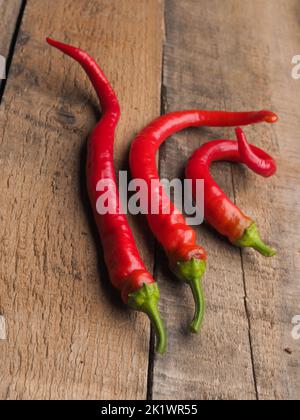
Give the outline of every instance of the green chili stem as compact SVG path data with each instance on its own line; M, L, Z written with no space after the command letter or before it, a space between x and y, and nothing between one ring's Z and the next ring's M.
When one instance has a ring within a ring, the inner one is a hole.
M203 321L205 309L205 300L201 282L202 277L206 269L206 262L203 260L193 258L188 261L178 262L175 270L174 271L177 277L182 280L186 283L190 285L193 295L195 304L195 308L194 317L190 325L190 330L195 333L198 333L201 327Z
M262 241L258 231L256 223L252 223L250 227L246 229L242 238L235 242L235 245L242 247L252 247L263 255L267 257L271 257L275 255L276 255L276 250L272 248L266 244Z
M203 321L205 310L205 300L203 291L201 281L199 278L195 278L189 282L193 295L195 303L195 314L190 326L190 331L197 334L201 327Z
M160 296L159 289L157 283L150 284L144 284L140 289L135 292L130 294L128 300L127 304L131 307L148 315L149 318L155 330L156 336L156 351L161 354L165 352L167 345L167 337L164 325L159 312L158 305L158 301Z

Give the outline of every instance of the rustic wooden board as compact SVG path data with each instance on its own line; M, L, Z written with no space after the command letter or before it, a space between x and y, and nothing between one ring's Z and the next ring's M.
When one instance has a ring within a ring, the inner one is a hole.
M300 194L300 144L299 140L300 120L299 116L300 104L300 83L291 77L292 57L299 53L300 39L299 0L277 1L273 0L268 2L248 2L240 8L237 4L233 9L233 14L239 17L239 25L236 19L231 20L226 13L223 23L235 33L242 27L242 36L238 42L236 37L230 39L228 34L222 43L221 58L231 71L232 75L225 87L226 106L237 108L244 106L246 96L250 107L270 107L280 114L280 122L274 127L260 127L248 129L249 139L270 151L278 159L278 175L271 180L267 181L249 173L234 168L234 178L237 201L240 206L248 211L258 222L264 237L269 239L278 250L277 258L267 260L249 251L243 252L243 263L254 365L259 399L300 399L300 341L292 338L292 318L300 313L300 287L299 280L300 254L299 250L300 228L299 218L300 214L299 200ZM235 58L235 67L231 68L228 57L243 44L245 51ZM237 78L239 82L239 95L235 95ZM250 26L248 22L255 22L255 28ZM239 78L240 72L244 72L246 76Z
M186 334L186 326L192 314L192 298L187 287L171 279L164 259L159 262L158 276L162 286L162 308L170 335L168 356L153 360L153 398L262 399L300 398L300 343L291 338L292 317L299 314L299 273L300 263L299 194L300 176L299 167L300 145L298 140L300 99L300 82L291 79L291 59L299 52L300 38L299 4L297 0L280 1L204 0L166 0L166 37L164 68L164 105L167 111L186 108L241 110L271 108L280 113L281 120L277 126L250 127L246 130L250 140L265 147L278 157L279 167L278 175L272 180L263 180L241 168L219 163L213 173L222 186L239 205L259 222L263 236L271 241L279 250L277 257L271 260L261 257L251 250L240 253L206 226L199 227L199 240L209 251L209 268L204 280L207 303L207 315L202 333L197 337ZM187 158L201 141L217 138L233 138L234 130L199 129L187 131L174 137L161 151L161 177L181 176Z
M5 0L0 0L0 9L1 13L0 28L0 54L7 59L8 57L10 48L14 33L15 33L16 25L22 5L22 0L12 0L8 2ZM0 80L0 87L2 83L2 80Z
M159 113L159 106L163 28L162 1L63 0L56 3L44 0L42 11L38 0L28 0L8 83L0 110L0 161L4 163L0 183L0 255L0 399L49 398L126 398L130 399L145 398L147 389L149 325L144 317L126 310L110 287L103 263L101 250L86 201L83 176L85 139L96 121L98 105L90 84L77 65L45 45L44 36L49 35L77 44L91 52L100 62L119 94L123 112L117 135L116 156L117 167L124 167L129 143L137 131ZM279 170L274 180L262 180L245 169L227 164L217 165L213 173L222 186L237 203L258 221L262 233L279 249L278 258L267 260L252 252L234 249L206 226L199 227L199 241L209 250L209 267L204 281L207 298L207 313L202 335L195 337L185 332L192 313L192 300L189 290L171 277L160 249L157 272L162 291L161 307L169 332L169 349L166 358L151 356L148 394L154 398L261 399L300 399L300 343L291 336L293 316L300 314L299 299L300 248L299 167L300 146L298 141L300 97L300 82L291 78L291 58L299 52L300 39L299 2L295 0L277 0L244 2L240 0L181 0L166 0L167 39L165 49L163 105L166 111L193 107L223 109L273 108L282 118L276 127L258 126L245 129L251 141L270 150L278 158ZM161 176L181 176L187 158L203 140L233 136L233 130L199 129L176 135L161 151ZM7 55L22 1L0 1L1 19L0 54ZM150 268L152 264L152 243L142 218L139 227L139 246Z
M7 86L0 110L0 156L2 171L0 183L1 198L0 229L0 315L5 318L7 340L0 340L0 398L11 399L80 399L137 399L146 397L149 342L149 324L144 316L125 309L116 293L112 291L105 271L99 242L96 237L84 188L84 150L85 140L99 115L97 100L87 79L78 65L47 45L43 39L48 35L73 43L89 51L101 64L119 95L123 113L117 136L117 162L122 163L130 141L137 130L159 113L163 24L162 2L158 0L123 1L113 0L64 0L57 2L44 0L42 9L39 0L28 0ZM151 268L151 259L141 241L140 247Z
M0 0L1 19L0 24L0 53L5 56L7 54L13 34L14 34L16 23L22 4L22 0L10 0L9 2L6 0Z

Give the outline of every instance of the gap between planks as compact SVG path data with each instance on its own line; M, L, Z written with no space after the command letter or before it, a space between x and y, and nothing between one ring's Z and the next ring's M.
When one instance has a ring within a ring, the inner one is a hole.
M160 90L160 115L164 115L166 111L165 103L164 68L165 47L166 35L166 13L165 0L163 0L162 5L162 48L161 67ZM153 326L151 324L150 331L149 356L148 365L147 390L147 400L153 400L153 386L154 376L155 354L155 334ZM157 241L158 240L154 240L154 255L153 276L157 280L159 259L158 260L159 245ZM160 151L158 151L157 157L158 169L160 173Z

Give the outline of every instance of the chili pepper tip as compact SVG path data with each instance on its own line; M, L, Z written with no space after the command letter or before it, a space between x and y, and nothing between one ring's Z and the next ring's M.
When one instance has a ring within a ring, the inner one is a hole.
M157 283L153 283L151 284L145 284L138 290L130 294L129 295L127 304L134 309L143 312L147 314L155 330L157 343L156 344L156 349L157 353L163 354L166 350L167 344L167 337L165 328L159 312L158 306L157 304L160 296L159 289Z
M50 37L46 37L46 42L51 45L55 45L56 41L55 41L51 38Z
M248 143L246 136L243 130L239 126L236 130L236 136L238 141L238 145L240 157L240 161L246 165L253 171L258 174L265 177L269 177L273 175L276 171L276 164L273 158L261 150L258 149Z
M276 123L278 120L278 115L272 112L267 110L264 110L259 112L261 112L261 114L264 114L264 121L268 123Z
M72 53L71 53L74 48L69 45L63 43L55 40L49 37L47 37L46 40L48 44L58 49L68 55L72 56Z

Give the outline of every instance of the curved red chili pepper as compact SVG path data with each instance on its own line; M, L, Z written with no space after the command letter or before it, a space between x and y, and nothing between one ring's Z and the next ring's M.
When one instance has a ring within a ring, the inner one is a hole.
M275 255L275 250L263 243L258 233L256 225L251 218L245 215L224 193L213 179L210 173L210 165L216 161L231 161L244 163L255 172L263 176L268 177L272 175L276 172L276 165L273 159L261 149L249 144L243 131L239 127L236 131L238 141L222 140L210 141L199 148L193 155L188 162L186 169L186 178L193 180L193 194L195 197L196 179L204 179L204 206L205 218L209 224L215 228L220 233L228 238L234 245L245 247L252 247L265 256L271 256Z
M244 125L262 122L273 123L277 121L277 115L269 111L249 112L232 112L192 110L169 113L162 116L152 122L137 135L132 144L130 154L130 165L133 178L145 179L148 186L150 204L153 194L159 203L165 203L169 201L166 194L161 186L151 193L151 185L153 180L158 181L159 179L156 162L156 153L162 143L172 134L191 126L212 126L219 127ZM171 270L182 280L186 282L191 286L195 302L195 314L191 326L192 331L197 332L201 325L204 308L204 299L201 287L201 278L205 271L206 254L203 248L197 245L195 231L187 225L182 214L174 207L173 203L169 203L169 213L164 215L162 211L157 214L151 214L150 206L144 210L147 214L147 218L152 231L165 250L168 257ZM160 204L160 210L165 206Z
M238 147L240 158L240 162L245 164L253 171L262 176L266 177L270 177L275 173L277 168L274 159L260 149L253 146L248 143L245 134L241 128L236 128L236 134L238 141Z
M153 323L157 336L157 351L163 353L166 347L166 336L163 324L161 320L157 305L159 297L159 290L156 282L147 270L138 252L132 233L125 215L121 214L118 190L113 159L113 153L115 129L120 115L120 109L117 97L109 82L96 62L85 52L77 48L47 38L47 42L79 62L92 82L101 103L102 111L102 116L90 137L88 143L88 152L86 173L87 177L87 185L89 196L98 230L103 244L105 260L112 284L120 291L123 301L133 308L145 312ZM111 202L115 202L116 214L109 214L99 215L96 209L97 202L103 193L97 187L100 180L111 180L109 192Z

